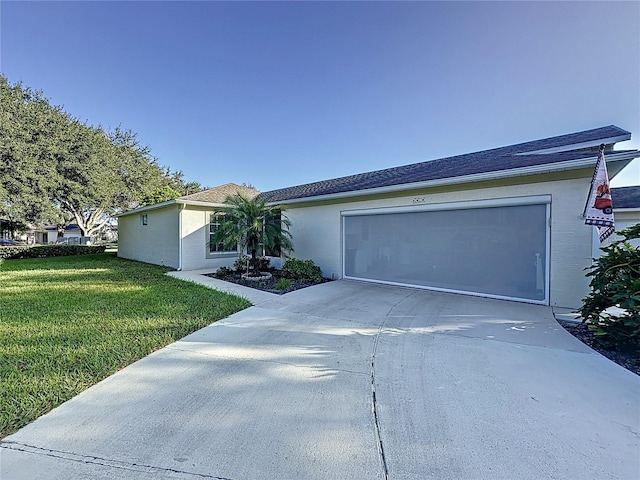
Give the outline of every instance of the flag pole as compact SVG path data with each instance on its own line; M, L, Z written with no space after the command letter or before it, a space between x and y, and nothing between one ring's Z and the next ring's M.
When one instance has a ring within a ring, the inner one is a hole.
M599 151L597 160L596 164L590 185L590 189L585 204L583 211L582 218L586 218L586 214L593 189L594 182L597 172L597 165L600 160L601 155L604 155L605 145L603 142L599 147Z
M597 161L591 183L589 194L583 215L585 216L585 225L591 225L597 228L599 239L601 243L614 232L615 227L613 211L613 205L604 154L605 145L601 143Z

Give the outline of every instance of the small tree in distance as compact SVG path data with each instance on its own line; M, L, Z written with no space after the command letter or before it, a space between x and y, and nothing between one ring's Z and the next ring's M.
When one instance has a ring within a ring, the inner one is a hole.
M281 252L285 253L293 251L293 245L289 229L291 222L283 213L282 206L268 206L265 201L258 198L247 198L238 193L229 197L225 200L226 206L218 209L213 213L222 216L218 230L211 237L211 244L222 244L231 251L240 246L240 254L248 249L251 256L250 264L251 268L250 275L255 276L260 275L257 253L259 246L263 245L265 251L278 248Z

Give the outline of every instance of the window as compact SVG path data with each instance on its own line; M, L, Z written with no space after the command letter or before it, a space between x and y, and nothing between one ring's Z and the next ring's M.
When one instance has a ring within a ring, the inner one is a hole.
M147 214L141 214L140 217L140 223L142 226L146 226L148 223L148 218Z
M211 214L210 217L209 230L209 234L208 249L209 253L233 253L237 252L237 248L231 249L225 249L223 242L214 243L214 236L215 234L221 226L223 215L215 214Z
M281 255L281 250L280 245L273 245L275 246L270 246L266 248L266 252L264 254L265 256L274 257L280 257Z
M278 244L270 245L265 248L264 242L260 242L257 253L259 256L280 257L281 255L281 246ZM269 228L272 232L275 229L279 234L281 230L281 213L273 216L267 217L264 223L263 230L266 236L265 228Z

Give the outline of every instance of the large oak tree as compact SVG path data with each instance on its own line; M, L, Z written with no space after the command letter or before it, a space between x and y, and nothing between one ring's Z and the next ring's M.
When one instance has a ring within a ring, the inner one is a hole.
M18 83L11 85L5 76L0 75L0 216L15 223L27 223L48 222L64 226L72 220L77 223L83 235L90 236L94 234L117 214L158 198L158 192L165 196L179 196L188 188L195 192L201 187L196 183L184 184L181 172L173 173L159 166L148 147L141 145L133 132L119 128L108 132L102 128L88 125L72 117L60 107L51 105L41 92L34 91Z

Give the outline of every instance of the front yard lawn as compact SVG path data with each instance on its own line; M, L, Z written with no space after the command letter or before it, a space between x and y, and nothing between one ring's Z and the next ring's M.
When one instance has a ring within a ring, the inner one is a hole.
M194 331L250 306L249 302L240 298L166 276L166 268L116 258L113 253L95 255L0 261L0 438L10 434L94 384L144 356Z

